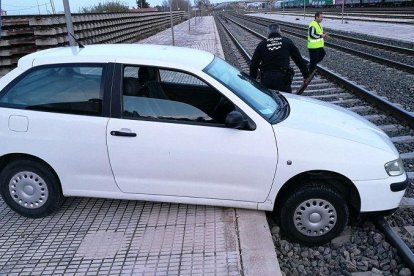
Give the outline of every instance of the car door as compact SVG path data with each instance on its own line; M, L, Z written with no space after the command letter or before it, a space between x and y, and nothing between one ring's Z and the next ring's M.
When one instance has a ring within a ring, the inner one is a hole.
M265 201L273 181L277 159L277 152L274 135L271 125L264 120L255 121L256 126L255 130L226 128L224 124L225 114L238 107L215 89L202 80L188 73L166 69L150 68L151 74L145 69L147 75L152 75L151 79L143 80L139 72L144 72L143 66L126 66L119 70L121 75L119 99L114 98L113 107L119 102L119 118L111 118L108 124L107 131L108 150L112 169L118 186L123 192L144 194L257 202ZM155 87L156 91L150 91Z
M106 128L109 118L109 101L104 101L108 95L111 82L112 70L110 64L53 64L34 67L22 74L0 92L0 139L2 143L0 155L16 153L30 155L41 159L47 163L57 172L65 195L89 195L94 196L99 191L120 191L114 181L107 154L106 135Z

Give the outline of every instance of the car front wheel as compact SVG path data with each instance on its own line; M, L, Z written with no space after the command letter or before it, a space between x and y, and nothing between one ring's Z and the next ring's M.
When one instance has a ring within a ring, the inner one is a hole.
M324 244L340 234L344 229L348 221L349 214L348 207L345 201L338 192L333 189L321 185L303 186L298 190L288 196L282 204L280 211L280 218L281 228L288 237L294 241L311 246Z
M61 190L59 182L53 173L50 168L38 162L30 160L20 160L9 163L2 171L0 175L0 192L4 201L15 211L21 215L32 218L42 217L52 213L58 209L64 200Z

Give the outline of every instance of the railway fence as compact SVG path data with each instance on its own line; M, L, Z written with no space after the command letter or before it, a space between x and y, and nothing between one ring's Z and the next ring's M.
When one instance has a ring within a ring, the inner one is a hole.
M67 45L68 43L67 32L65 18L63 14L57 15L33 16L4 16L2 19L2 26L0 42L0 76L4 75L15 67L19 58L25 55L42 49ZM154 12L152 13L118 13L96 14L74 14L72 18L74 26L75 36L82 44L113 43L126 43L140 40L164 29L170 25L170 16L168 12ZM174 25L182 22L186 17L186 13L182 11L173 12L173 17Z

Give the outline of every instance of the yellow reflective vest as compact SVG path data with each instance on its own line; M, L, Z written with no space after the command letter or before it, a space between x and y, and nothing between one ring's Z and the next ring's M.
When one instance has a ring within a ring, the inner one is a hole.
M314 27L316 31L316 34L319 35L323 34L323 29L321 25L316 21L314 20L309 24L308 31L308 39L307 48L309 49L313 49L320 48L324 47L324 39L321 37L316 39L311 37L310 35L310 31L311 27Z

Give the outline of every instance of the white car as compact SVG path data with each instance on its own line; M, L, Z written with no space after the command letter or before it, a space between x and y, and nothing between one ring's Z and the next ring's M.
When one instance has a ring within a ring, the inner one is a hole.
M27 55L19 60L18 67L0 79L0 191L5 202L19 214L29 217L42 217L58 209L65 196L95 197L211 205L272 211L284 231L291 239L307 244L321 244L338 235L346 225L350 209L358 213L389 213L398 207L407 185L406 175L397 151L385 133L361 117L346 110L317 100L267 90L246 75L219 58L207 52L185 48L149 45L92 45L84 48L72 47L50 49Z

